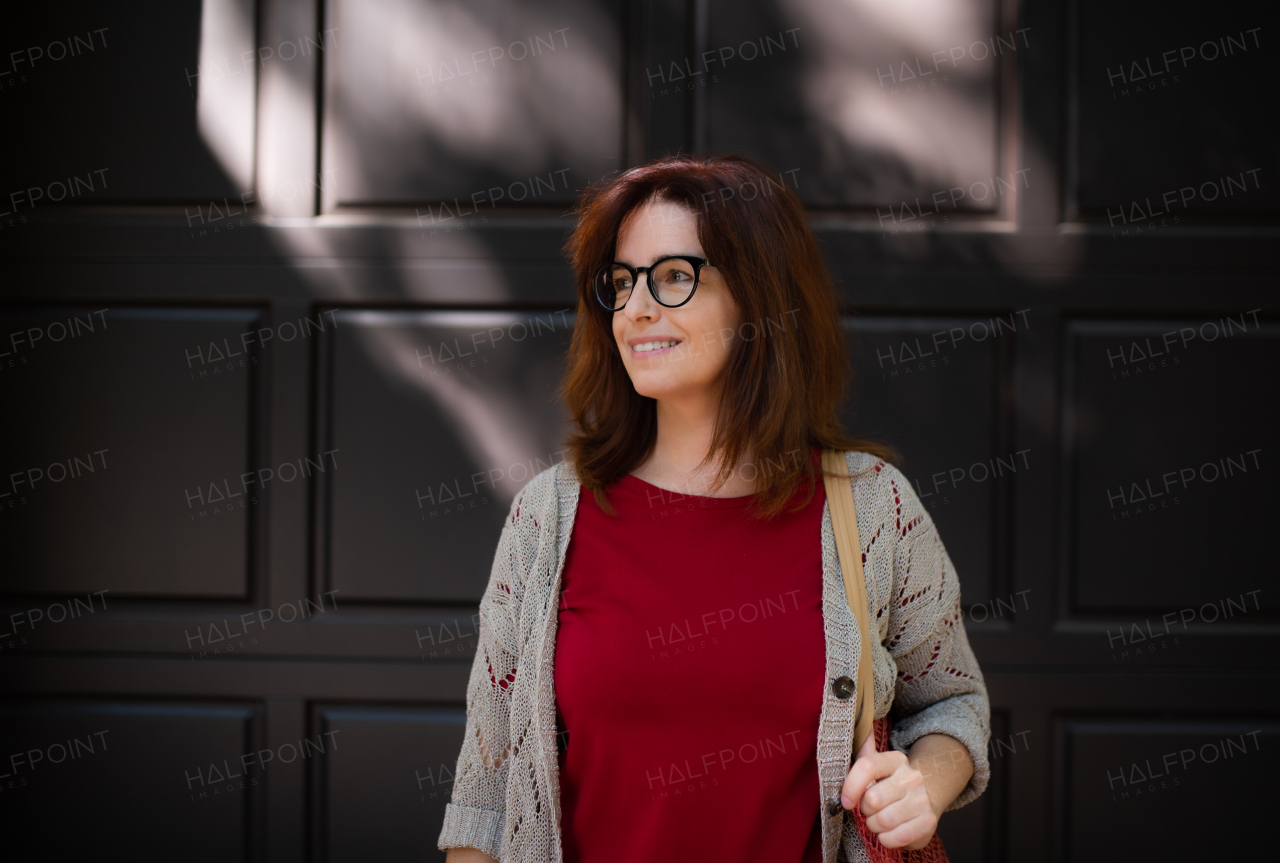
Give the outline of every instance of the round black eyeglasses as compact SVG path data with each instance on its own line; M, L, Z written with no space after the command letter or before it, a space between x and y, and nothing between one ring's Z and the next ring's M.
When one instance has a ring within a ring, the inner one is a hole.
M625 306L641 274L646 275L650 293L660 305L670 308L680 307L691 299L698 285L702 268L710 265L707 259L695 256L675 255L660 258L648 267L632 267L622 262L613 262L600 267L593 279L594 293L599 303L607 310L616 312Z

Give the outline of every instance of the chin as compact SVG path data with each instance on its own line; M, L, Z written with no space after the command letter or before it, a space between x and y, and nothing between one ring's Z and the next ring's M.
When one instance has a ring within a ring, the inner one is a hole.
M645 381L637 382L633 380L633 386L637 393L642 396L659 400L669 398L673 390L673 388Z
M641 375L639 379L632 377L632 384L637 393L645 397L661 400L675 398L690 391L699 389L703 385L697 382L689 381L678 381L658 379Z

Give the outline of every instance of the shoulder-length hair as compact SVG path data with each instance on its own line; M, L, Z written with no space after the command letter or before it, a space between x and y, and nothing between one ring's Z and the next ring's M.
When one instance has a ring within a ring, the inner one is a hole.
M719 489L748 454L752 462L741 467L745 479L757 481L756 518L772 518L783 510L802 482L809 486L801 507L811 499L817 475L810 457L810 447L866 451L896 464L897 456L888 446L847 437L835 410L853 373L845 348L835 290L800 200L782 179L747 158L677 156L660 159L586 188L577 205L578 223L564 249L575 271L578 299L577 322L569 350L567 375L560 391L577 429L567 441L581 486L590 490L605 513L615 514L605 490L648 458L657 440L656 400L636 393L612 333L612 315L595 300L591 280L600 267L614 260L617 237L628 215L648 201L663 200L684 205L696 215L699 242L722 275L743 317L732 345L710 449L700 468L721 456L712 489Z

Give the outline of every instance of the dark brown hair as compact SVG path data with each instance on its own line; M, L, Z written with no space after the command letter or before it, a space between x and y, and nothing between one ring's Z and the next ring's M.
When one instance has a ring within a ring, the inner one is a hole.
M801 202L782 179L744 157L673 157L660 159L590 186L577 202L578 225L564 247L575 271L578 299L577 320L568 357L568 370L561 392L578 430L567 441L581 486L592 491L603 511L613 514L604 491L648 458L657 440L656 400L636 393L612 333L611 314L596 301L590 280L599 267L613 260L618 233L631 211L654 199L683 204L696 214L699 242L722 275L743 317L730 354L710 450L703 466L722 455L712 490L720 488L749 451L755 460L757 489L755 517L773 517L783 510L802 481L808 485L807 503L818 475L809 456L811 447L864 450L896 464L896 453L883 445L847 437L835 411L851 375L834 288Z

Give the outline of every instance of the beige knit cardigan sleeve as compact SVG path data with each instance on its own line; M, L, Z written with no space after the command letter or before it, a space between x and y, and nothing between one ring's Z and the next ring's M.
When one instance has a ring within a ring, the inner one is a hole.
M979 796L989 782L987 748L989 741L990 707L983 677L964 631L959 577L933 522L906 479L896 468L864 453L852 453L850 461L861 476L855 479L854 491L869 599L869 613L875 617L878 641L873 659L877 717L892 716L892 746L905 752L920 738L931 733L947 734L965 744L975 765L975 777L948 808L957 809Z
M465 733L438 847L474 847L501 861L561 862L559 795L553 676L559 582L581 490L571 464L562 464L540 473L521 490L509 508L480 607L479 643L468 683ZM871 611L877 635L873 658L876 716L893 715L892 745L904 751L926 733L944 733L963 743L975 764L974 777L949 809L961 807L981 794L988 782L989 703L982 675L963 630L958 577L932 521L900 471L867 453L849 452L845 456L851 472ZM850 861L867 859L851 820L827 809L846 773L853 737L852 699L839 700L826 688L819 731L819 764L824 860L835 861L838 845ZM828 508L824 508L822 536L828 677L855 674L861 647L856 622L847 609Z

